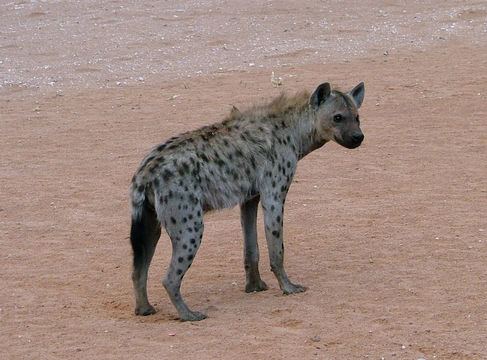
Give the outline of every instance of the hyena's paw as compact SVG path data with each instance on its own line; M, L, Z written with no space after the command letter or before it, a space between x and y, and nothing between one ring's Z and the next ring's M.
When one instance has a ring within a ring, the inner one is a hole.
M268 287L264 281L260 280L258 281L246 283L245 291L248 293L257 292L268 290Z
M181 321L200 321L207 318L208 317L205 313L201 312L195 312L189 311L184 314L185 315L181 314Z
M139 307L138 306L135 310L135 313L136 315L145 316L154 314L156 311L154 307L152 305L148 304L147 305Z
M307 287L298 284L294 284L290 283L282 287L282 290L285 295L286 295L305 292L307 289Z

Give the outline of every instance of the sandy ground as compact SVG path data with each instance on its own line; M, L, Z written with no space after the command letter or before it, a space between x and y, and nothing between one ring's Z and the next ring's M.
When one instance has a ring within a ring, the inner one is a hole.
M194 1L64 1L31 0L0 3L0 154L0 337L2 359L416 359L487 359L487 4L483 1L312 1ZM260 218L261 272L270 289L262 293L245 294L241 233L237 208L207 215L203 244L183 284L182 292L191 308L207 312L209 319L196 323L181 323L160 284L170 255L169 239L163 235L154 259L149 278L149 297L159 312L150 317L135 317L130 271L128 184L140 160L154 144L178 133L222 119L234 105L241 108L270 100L282 91L310 90L325 80L345 90L364 80L367 90L361 114L365 143L354 151L330 143L302 160L286 202L285 225L286 265L290 278L309 287L306 293L284 297L269 269ZM283 81L278 88L270 82L272 72Z

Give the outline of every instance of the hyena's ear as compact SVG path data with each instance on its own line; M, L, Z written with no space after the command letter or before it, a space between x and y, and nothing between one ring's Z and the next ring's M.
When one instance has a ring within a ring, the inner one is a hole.
M316 89L311 96L310 100L310 104L313 109L315 110L327 99L331 92L331 87L329 83L321 83Z
M353 99L357 108L360 108L364 98L365 87L363 82L361 82L350 91L349 94Z

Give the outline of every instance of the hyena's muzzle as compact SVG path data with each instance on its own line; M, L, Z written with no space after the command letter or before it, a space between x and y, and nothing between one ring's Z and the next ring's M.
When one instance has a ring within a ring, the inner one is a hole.
M349 149L354 149L361 145L361 144L364 139L364 135L357 123L353 126L349 125L347 128L340 132L340 136L335 136L336 142L345 147ZM356 121L358 124L358 118Z
M361 145L362 142L364 138L364 135L360 129L359 129L349 134L348 133L345 137L344 135L343 138L342 142L338 142L347 148L352 149L356 148Z

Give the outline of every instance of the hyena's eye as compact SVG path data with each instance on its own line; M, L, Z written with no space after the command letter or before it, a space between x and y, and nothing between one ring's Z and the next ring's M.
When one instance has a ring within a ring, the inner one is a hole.
M357 123L360 123L359 116L358 114L355 119Z
M333 118L334 122L338 123L342 121L343 120L343 116L341 114L337 114L336 116L335 114Z

